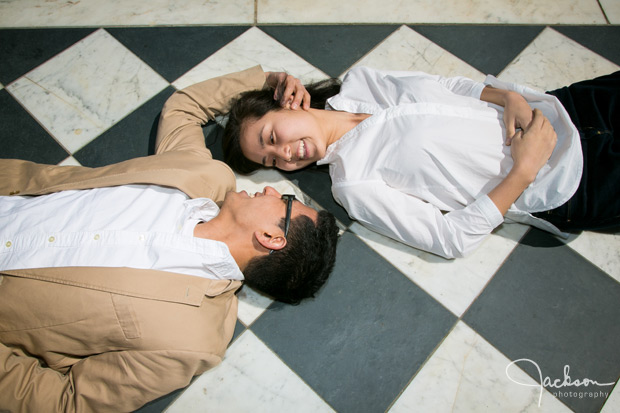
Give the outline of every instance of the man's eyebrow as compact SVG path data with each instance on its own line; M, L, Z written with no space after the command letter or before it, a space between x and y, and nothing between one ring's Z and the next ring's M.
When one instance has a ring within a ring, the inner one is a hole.
M259 133L259 143L262 149L264 146L263 133L265 125L263 125ZM262 166L265 166L266 164L266 157L265 155L262 159Z

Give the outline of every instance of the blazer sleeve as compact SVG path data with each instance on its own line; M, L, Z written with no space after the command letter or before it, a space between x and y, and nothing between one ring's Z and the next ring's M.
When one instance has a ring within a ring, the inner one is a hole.
M0 344L0 407L11 412L126 412L133 411L150 401L188 385L193 375L201 373L219 363L221 359L218 355L203 354L187 351L126 351L110 352L88 357L73 365L70 371L64 375L54 370L42 366L39 360Z
M259 65L239 72L211 79L198 83L176 92L167 100L161 113L156 140L155 153L184 150L197 151L206 151L202 130L202 126L217 116L228 112L232 100L243 92L263 88L265 84L265 74Z

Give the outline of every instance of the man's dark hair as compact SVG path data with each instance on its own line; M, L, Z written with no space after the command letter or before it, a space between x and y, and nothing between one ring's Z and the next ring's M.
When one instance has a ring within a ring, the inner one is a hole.
M279 301L292 304L298 304L302 299L312 297L326 281L333 268L335 260L338 231L334 216L326 211L319 211L316 225L309 217L303 215L291 220L286 246L268 255L254 258L249 263L244 272L245 282L248 286L267 294ZM279 225L284 229L284 218Z
M273 97L273 89L264 89L245 92L231 102L231 108L229 112L222 142L225 162L235 171L242 174L248 174L262 168L262 165L249 160L243 154L240 144L240 138L244 121L257 120L269 112L283 109ZM341 82L337 79L328 79L310 84L305 86L311 97L311 108L324 109L327 99L339 93Z

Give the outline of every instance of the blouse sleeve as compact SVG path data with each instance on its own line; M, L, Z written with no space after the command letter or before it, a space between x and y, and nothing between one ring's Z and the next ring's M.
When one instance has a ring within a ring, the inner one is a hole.
M488 196L484 195L465 208L444 213L433 205L386 185L380 181L368 181L355 184L348 183L342 188L334 187L334 196L344 207L352 217L372 230L416 248L448 258L462 257L474 250L492 230L503 222L503 217Z

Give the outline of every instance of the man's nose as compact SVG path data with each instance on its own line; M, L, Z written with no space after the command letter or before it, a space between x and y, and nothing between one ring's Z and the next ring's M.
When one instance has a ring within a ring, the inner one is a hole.
M281 196L281 194L271 186L266 186L263 191L264 196L265 195L274 196L280 198Z

